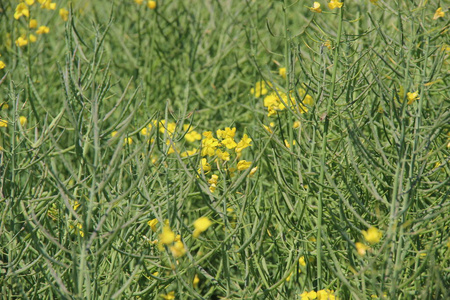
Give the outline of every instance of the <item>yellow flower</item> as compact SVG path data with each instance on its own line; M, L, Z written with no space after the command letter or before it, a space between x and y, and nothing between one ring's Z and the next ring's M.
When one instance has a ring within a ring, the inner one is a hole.
M209 180L208 179L208 183L212 185L212 184L216 184L217 186L218 180L218 175L213 174Z
M292 272L287 276L286 281L289 282L292 276L293 272Z
M236 143L233 139L234 138L227 138L221 142L223 146L224 145L227 149L232 149L236 148L237 144Z
M268 115L269 117L275 114L278 110L282 110L281 105L282 104L278 97L279 96L275 93L271 93L264 98L263 103L264 106L267 107L268 111ZM284 98L286 97L284 93L280 92L279 93L282 98Z
M176 258L178 258L184 256L186 252L186 250L183 243L180 241L176 241L173 246L169 247L170 251L171 251L173 256Z
M376 228L372 226L366 231L363 230L362 233L366 241L370 243L371 244L375 244L379 242L382 236L382 232Z
M213 174L209 180L208 181L208 182L210 185L209 189L211 193L214 193L216 189L218 181L218 175Z
M172 244L174 242L175 238L175 233L171 230L170 226L166 225L163 228L162 232L159 236L159 240L161 244L166 245Z
M265 81L260 81L255 84L255 87L250 90L250 93L256 97L259 98L259 97L268 93L268 89L266 87ZM270 84L269 85L270 87Z
M291 148L291 146L288 141L288 140L285 139L284 141L285 145L287 148ZM295 145L296 145L296 141L294 139L292 144Z
M369 247L366 245L362 243L358 242L355 243L355 244L357 251L359 255L363 256L367 253L365 252L371 247Z
M258 167L255 167L250 170L252 171L250 171L248 176L253 176L257 171Z
M27 45L28 44L28 40L27 40L26 36L22 36L18 38L15 42L18 47L22 47Z
M225 130L218 129L216 133L218 138L225 139L229 138L233 139L235 135L236 129L235 127L231 128L230 127L226 127Z
M156 226L157 225L159 221L155 218L151 220L146 223L151 227L151 228L153 232L156 232L157 229Z
M201 136L200 133L197 132L193 130L185 134L185 138L188 142L192 143L198 140L201 140Z
M308 292L306 291L304 292L300 295L301 299L302 300L309 300L316 299L317 297L317 293L314 291L312 291Z
M79 209L77 208L80 207L81 204L77 201L73 201L75 202L71 203L74 210L75 210Z
M68 21L69 15L69 11L67 9L63 8L62 7L59 11L59 14L62 20L64 21Z
M419 94L419 92L417 91L415 92L411 92L413 93L409 92L407 94L407 100L408 100L407 104L410 105L416 100L420 99Z
M124 147L126 145L130 145L134 142L133 141L131 137L128 137L124 139L124 144L123 142Z
M49 27L45 26L41 26L37 29L36 34L45 34L49 33L50 29Z
M229 161L230 159L230 155L227 151L223 151L219 149L217 149L216 152L217 157L222 160L225 161Z
M148 1L147 5L149 9L153 10L156 9L157 5L156 1Z
M32 43L36 42L37 39L35 35L31 34L29 36L29 41Z
M6 66L6 64L2 61L0 59L0 70L5 68Z
M8 127L8 121L3 119L0 119L0 127L6 127L4 128Z
M17 19L18 19L22 16L29 17L29 10L28 6L24 3L19 3L16 8L14 15L14 18Z
M38 1L41 5L42 10L43 9L54 10L56 9L56 3L52 3L51 0L38 0Z
M168 300L174 300L175 298L175 293L176 292L172 291L167 294L166 295L162 294L160 295L163 299Z
M27 122L27 118L25 116L21 116L19 117L19 121L21 125L22 126L24 126Z
M286 79L287 74L286 72L286 68L280 68L279 70L279 74L282 78Z
M172 143L169 139L167 140L166 141L166 145L169 146L167 152L168 155L174 153L177 149L176 150L175 145L173 141Z
M33 29L37 27L37 23L38 24L36 19L30 19L29 26L30 29Z
M343 5L343 3L341 2L338 1L340 0L331 0L330 4L329 2L328 5L330 9L341 8Z
M299 264L302 266L306 266L306 264L304 256L301 256L299 259Z
M240 153L243 149L248 147L252 145L249 144L252 142L252 139L247 136L249 135L245 134L244 134L241 140L237 145L235 149L236 153Z
M247 169L251 166L252 162L244 161L246 160L242 160L240 161L239 161L237 165L237 169L240 171L246 170Z
M28 6L30 6L34 4L35 0L27 0L25 1Z
M219 145L219 144L218 140L213 137L212 136L212 132L208 131L206 132L204 132L203 135L205 137L202 141L202 150L201 155L204 156L208 155L209 156L213 156L215 153L216 149Z
M433 17L433 20L436 20L437 19L445 16L445 12L442 11L442 7L439 7L436 11Z
M323 46L327 47L330 51L332 48L331 41L327 40L323 43Z
M320 9L321 6L319 2L314 2L313 7L310 7L310 9L312 12L321 13L322 11L321 7Z
M195 274L193 281L193 287L196 288L198 287L198 282L199 284L200 280L197 274Z
M181 234L180 236L179 234L175 236L174 242L182 241L181 240Z
M273 133L272 129L268 126L264 125L263 124L264 129L271 134Z
M165 120L161 121L160 124L159 131L164 134L167 129L167 133L171 136L175 131L176 127L176 123L172 122L168 123L167 126Z
M201 173L203 171L204 173L208 173L211 169L211 167L209 163L207 162L206 158L202 158L200 162L200 168L198 169L198 173Z
M293 129L296 129L300 127L301 125L300 121L295 121L293 124Z
M181 154L182 157L186 157L194 155L199 151L195 148L191 149L193 150L188 150L182 153Z
M139 5L143 4L143 0L134 0L135 3Z
M321 290L317 292L317 299L320 300L334 300L337 298L334 295L334 291L332 290L328 290L328 289L326 290Z
M193 237L196 238L203 232L207 230L212 224L212 222L206 217L201 217L194 222L194 227L195 229L193 233Z

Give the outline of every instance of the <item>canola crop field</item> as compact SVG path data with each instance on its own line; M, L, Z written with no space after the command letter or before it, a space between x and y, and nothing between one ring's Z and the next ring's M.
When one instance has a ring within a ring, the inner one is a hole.
M330 0L310 1L288 0L95 0L2 0L0 10L0 299L322 299L450 299L450 71L449 4L441 0Z

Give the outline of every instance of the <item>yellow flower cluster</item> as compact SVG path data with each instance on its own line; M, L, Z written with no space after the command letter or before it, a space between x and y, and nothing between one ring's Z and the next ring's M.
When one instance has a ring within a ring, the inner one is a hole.
M340 8L343 6L343 2L341 2L337 0L332 0L328 3L328 7L331 9ZM322 12L321 5L319 2L314 2L312 7L309 7L309 9L313 12L317 13L321 13ZM372 2L376 0L371 0Z
M148 1L146 5L147 5L148 8L152 10L156 9L157 5L157 2L155 1ZM144 2L144 0L134 0L135 3L139 5L142 5Z
M343 2L339 2L339 0L331 0L329 4L328 2L328 6L330 9L341 8L343 6Z
M212 156L216 155L220 160L225 161L230 161L230 155L229 150L234 150L236 154L240 154L242 150L250 146L252 139L247 136L249 135L244 134L241 140L237 144L234 139L236 128L232 128L226 127L225 130L218 129L216 134L217 138L214 137L212 132L210 131L203 132L203 137L201 145L202 146L201 151L201 156Z
M287 105L291 110L296 110L302 114L308 112L308 107L314 104L314 99L301 88L297 90L300 101L296 101L295 91L292 91L288 94L285 93L277 89L273 92L266 96L264 99L263 105L267 108L269 117L276 114L277 112L285 110Z
M304 292L300 295L301 299L302 300L311 300L315 299L320 300L335 300L340 299L334 295L334 290L325 289L317 291L317 292L313 290L308 292L306 291Z
M186 252L185 246L181 240L181 236L179 235L175 235L175 234L171 229L168 223L168 221L166 221L163 227L162 232L159 236L159 248L160 250L164 249L164 246L168 246L169 249L174 257L177 258L184 256ZM153 226L152 229L153 231Z
M250 93L256 97L257 98L267 94L269 90L267 89L273 86L270 83L266 85L265 81L260 81L255 84L255 87L250 90Z
M220 170L223 166L223 170L227 171L229 176L233 177L235 171L243 171L249 169L253 162L241 159L242 151L246 148L251 146L252 139L245 133L240 141L235 141L236 128L227 127L224 129L220 129L216 131L216 135L211 131L206 131L202 133L201 148L200 155L203 156L200 160L197 172L199 174L208 174L212 169L212 165L216 166ZM210 193L214 193L218 186L219 176L215 174L212 174L208 181ZM198 153L195 147L193 150L182 153L183 157ZM249 173L250 177L257 171L257 167L253 167ZM207 159L211 157L215 164L213 164Z
M83 228L81 223L76 223L76 225L69 225L69 228L72 229L74 234L78 234L82 237L84 237L84 233L82 229Z
M30 7L35 4L35 0L25 0L25 2L22 2L17 5L15 10L14 17L18 21L21 17L30 18ZM20 37L16 39L15 44L19 47L24 47L29 43L33 43L37 41L36 35L32 34L22 33ZM30 19L28 27L31 29L37 29L35 33L39 35L43 34L47 34L51 31L49 27L43 25L38 28L38 23L36 19ZM41 5L41 9L52 10L56 10L56 4L50 0L37 0ZM69 13L67 9L61 8L59 12L60 17L67 22Z
M169 221L167 219L164 223L162 230L158 237L158 240L152 241L145 237L151 244L157 244L160 251L164 250L164 246L167 246L171 253L172 253L173 257L178 258L184 256L186 253L186 249L184 244L181 240L181 235L176 235L169 225ZM206 217L200 217L194 222L194 226L193 237L197 238L211 226L212 222ZM153 232L157 232L157 225L159 222L156 218L147 222Z

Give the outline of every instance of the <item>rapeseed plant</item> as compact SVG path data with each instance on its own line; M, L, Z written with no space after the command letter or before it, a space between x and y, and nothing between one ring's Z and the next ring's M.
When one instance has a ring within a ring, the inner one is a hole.
M386 9L380 9L376 0L313 2L305 3L285 1L264 5L257 1L201 2L191 1L118 1L110 11L110 1L71 2L71 25L62 23L69 20L68 1L7 0L0 13L10 18L1 24L3 42L0 50L7 58L0 62L0 92L0 178L0 244L1 294L29 297L95 298L97 294L110 298L219 298L272 297L314 299L364 299L374 294L387 300L412 295L422 298L449 298L440 281L450 246L446 221L448 168L446 151L450 148L444 74L450 47L444 41L446 7L412 6L401 2L393 8L388 1L382 1ZM323 12L325 3L332 9L340 8L336 14L314 15ZM374 223L386 230L386 244L381 244L384 233L369 224ZM51 36L34 46L43 33ZM149 18L144 9L158 9ZM32 265L40 265L38 271L30 272ZM363 240L351 242L358 234ZM111 20L102 12L111 11ZM205 233L214 224L216 230ZM396 220L407 220L399 226Z

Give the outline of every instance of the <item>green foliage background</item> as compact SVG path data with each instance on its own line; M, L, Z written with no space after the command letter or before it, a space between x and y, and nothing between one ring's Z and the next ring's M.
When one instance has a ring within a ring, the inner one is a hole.
M37 2L30 9L31 17L50 27L50 34L39 36L37 42L18 48L14 42L20 35L31 33L26 18L13 19L17 1L7 0L0 3L0 54L7 67L0 71L0 116L9 126L0 129L0 293L3 298L66 299L154 299L175 293L176 299L296 299L305 291L331 289L341 299L367 299L373 297L392 299L449 299L450 273L449 129L450 119L448 14L434 21L434 12L445 2L433 1L346 1L342 9L329 10L323 0L321 15L310 11L313 1L158 1L156 11L130 1L57 1L57 10L42 10ZM235 127L240 139L244 133L252 137L252 146L243 151L243 158L259 168L252 177L247 169L232 177L218 169L219 183L216 192L210 193L207 174L197 174L200 154L184 158L179 153L192 148L184 139L186 123L200 132ZM305 114L289 108L269 118L261 97L257 98L249 91L260 80L286 93L303 88L316 103ZM165 219L181 238L188 253L176 259L167 248L160 249L149 241L157 240ZM358 254L354 243L364 241L362 231L374 226L384 234L363 256ZM174 135L155 127L147 138L138 133L154 120L177 123ZM214 224L196 240L192 236L194 220L207 215ZM67 23L57 15L60 7L71 10ZM417 91L420 98L408 105L407 93ZM159 222L157 232L153 232L147 222L155 217ZM174 143L179 151L168 155L169 143ZM282 66L288 70L286 79L277 74ZM263 128L273 121L272 134ZM192 283L196 274L201 279L197 287ZM19 116L27 117L26 125L19 122ZM292 128L295 121L301 122L300 128ZM122 143L131 136L133 144ZM298 263L303 255L307 265Z

